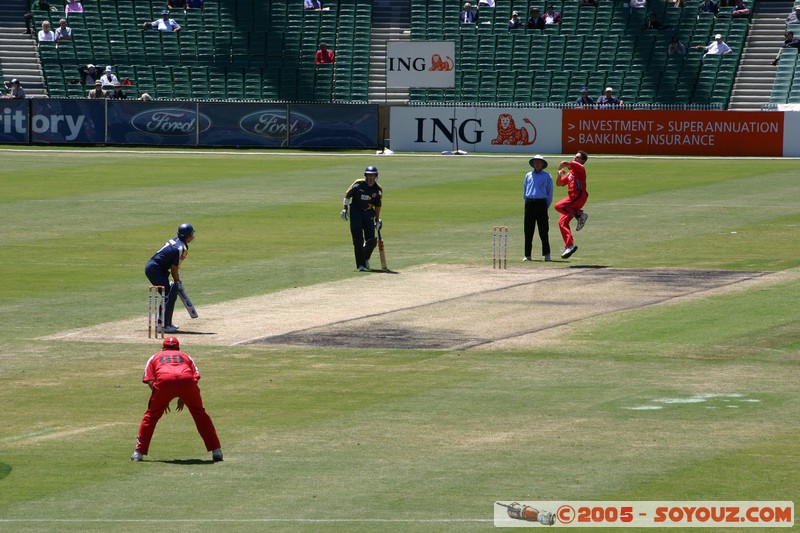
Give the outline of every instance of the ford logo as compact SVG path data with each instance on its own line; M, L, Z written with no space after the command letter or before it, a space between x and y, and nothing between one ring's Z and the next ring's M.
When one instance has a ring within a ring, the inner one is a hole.
M313 129L314 123L312 119L304 115L297 113L291 113L289 121L285 110L261 110L245 116L240 120L239 125L242 130L248 133L259 136L277 139L285 139L287 136L287 128L289 136L299 136Z
M191 110L167 108L163 109L151 110L137 114L131 120L131 125L139 131L151 134L175 136L196 134L199 120L199 132L207 131L212 125L208 117Z

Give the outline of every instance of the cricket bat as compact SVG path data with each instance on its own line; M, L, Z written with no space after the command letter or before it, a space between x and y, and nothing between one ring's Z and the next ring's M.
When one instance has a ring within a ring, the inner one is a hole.
M191 318L198 318L198 313L196 309L189 298L184 288L182 288L178 291L178 295L183 303L187 311Z
M382 239L380 229L378 229L378 246L381 265L383 270L388 270L387 262L384 247L384 243Z

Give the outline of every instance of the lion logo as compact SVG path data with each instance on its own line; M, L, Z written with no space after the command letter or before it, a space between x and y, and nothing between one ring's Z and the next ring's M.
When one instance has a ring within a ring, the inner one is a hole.
M535 142L537 135L536 127L527 117L522 120L532 128L532 139L529 138L528 129L524 126L518 128L515 123L514 118L509 114L502 114L498 116L497 127L497 137L490 142L494 145L530 145Z
M446 60L442 59L441 54L433 54L431 61L431 67L427 70L432 71L451 71L454 67L454 63L453 59L448 56Z

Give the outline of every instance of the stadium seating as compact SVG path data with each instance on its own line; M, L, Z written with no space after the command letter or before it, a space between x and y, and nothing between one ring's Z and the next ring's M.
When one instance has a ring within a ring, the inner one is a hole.
M697 16L699 0L688 0L682 9L662 0L650 0L647 10L628 9L620 2L601 2L598 8L580 6L578 1L566 0L552 2L562 16L562 25L541 30L507 30L507 23L513 9L526 21L532 7L542 8L543 4L534 0L499 3L497 9L481 9L481 24L460 27L458 23L458 3L412 0L411 39L451 38L455 41L457 60L462 80L452 95L452 101L517 102L568 104L577 100L581 87L588 86L592 96L598 97L606 86L614 87L616 94L629 103L658 104L716 104L727 107L733 80L748 28L747 19L716 19L712 16ZM677 35L685 45L710 42L712 34L722 32L735 52L721 61L702 65L700 53L692 50L683 58L668 57L667 50L672 36ZM644 29L646 12L653 12L668 28L658 31ZM429 97L426 91L412 91L411 100L424 100ZM497 88L493 93L488 82L497 78ZM475 72L488 81L474 83Z
M206 0L205 10L173 11L172 16L184 29L176 35L142 29L142 22L158 19L164 0L83 0L85 14L69 17L74 33L73 43L40 44L40 55L50 96L85 96L86 87L73 85L79 64L112 65L120 78L132 81L136 95L146 91L159 98L333 101L366 101L368 93L368 74L372 3L368 0L327 0L328 12L304 12L300 0ZM500 1L496 9L481 9L482 24L461 27L457 21L462 2L439 0L411 0L411 39L446 39L455 41L458 69L454 89L411 90L411 101L505 103L544 103L569 104L577 98L581 86L589 86L591 96L597 96L609 85L629 104L710 104L726 107L748 29L748 20L697 15L698 0L687 0L681 9L664 0L650 0L647 7L669 28L659 31L643 30L645 11L625 8L622 2L600 2L599 7L582 7L577 0L559 0L553 3L562 16L562 25L542 30L506 30L513 9L526 21L531 8L545 5L535 0ZM702 54L691 49L684 58L669 57L666 52L670 38L676 34L687 46L708 43L715 32L723 33L735 54L701 63ZM796 55L782 59L772 103L788 102L800 89L794 87ZM314 66L314 54L320 41L326 41L338 56L335 65Z
M77 84L79 66L91 63L100 66L111 65L121 79L129 79L135 89L133 96L146 92L157 98L194 99L251 99L256 100L365 101L368 93L367 71L371 26L371 2L367 0L328 0L325 4L329 11L305 12L299 0L206 0L204 10L173 10L171 16L183 27L180 33L166 33L143 29L142 22L157 20L164 5L164 0L83 0L84 14L72 15L68 21L74 36L71 43L42 43L40 53L48 93L52 96L85 97L88 88ZM314 57L320 41L326 41L338 57L335 65L315 66ZM63 2L53 1L51 5L63 8ZM34 24L41 24L43 17L39 14Z

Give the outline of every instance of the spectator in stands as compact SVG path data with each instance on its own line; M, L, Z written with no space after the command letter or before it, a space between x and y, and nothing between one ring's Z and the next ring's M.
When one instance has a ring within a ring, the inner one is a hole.
M151 101L154 99L147 93L143 93L140 97L139 99L142 101Z
M49 12L58 10L54 6L50 6L48 0L35 0L31 5L31 11L45 11Z
M478 4L478 8L483 8L481 7L490 8L495 8L495 0L479 0Z
M317 65L322 64L333 64L335 61L335 56L334 52L328 49L326 42L321 42L315 56L315 62Z
M787 27L789 25L800 24L800 1L794 5L794 11L789 14L786 20Z
M705 58L709 55L726 55L732 53L732 49L724 42L721 34L716 34L713 41L708 46L698 45L694 47L697 50L705 50L705 52L702 60L705 61Z
M580 92L581 92L581 96L576 100L576 107L583 107L585 108L590 107L594 107L596 102L591 96L588 95L589 91L588 87L583 87Z
M522 28L523 26L522 20L521 20L517 11L513 11L510 19L508 25L508 29L510 30Z
M179 32L182 28L175 20L169 17L170 11L165 9L161 11L162 18L151 22L146 22L142 25L146 28L153 28L158 31L167 32Z
M186 0L185 6L184 10L193 9L198 9L203 12L204 6L204 1L206 0Z
M304 9L307 10L320 11L323 9L322 6L322 2L319 0L304 0Z
M56 29L55 34L55 38L56 42L62 41L66 40L67 41L72 39L72 30L67 25L67 20L62 18L59 22L59 28Z
M698 10L700 14L711 14L716 16L719 10L718 4L712 0L704 0L699 6Z
M69 16L71 14L82 14L84 11L82 4L76 0L68 0L68 2L65 6L65 16Z
M25 34L33 36L33 16L30 10L27 10L24 15L24 20L26 28Z
M102 83L99 79L95 81L94 88L88 92L88 99L101 99L106 97L106 93L102 88Z
M166 6L167 10L178 9L182 9L186 12L186 4L185 0L167 0Z
M101 76L100 80L103 85L112 85L119 82L118 78L113 74L113 70L111 66L106 66L103 76Z
M30 9L25 11L24 18L26 29L25 34L31 35L35 35L33 28L33 12L43 11L48 12L56 12L57 10L53 5L52 8L47 0L34 0L30 7Z
M545 27L545 23L544 19L541 15L539 9L535 7L531 9L530 15L531 15L526 24L526 29L542 29Z
M677 36L673 36L671 42L668 47L668 56L674 56L685 57L686 53L686 48L680 41Z
M796 48L800 49L800 39L797 38L792 31L785 31L785 40L783 45L779 51L778 54L772 62L772 65L777 65L780 59L783 49L790 48Z
M580 0L580 6L583 7L598 7L599 3L598 0Z
M113 85L113 91L108 96L109 99L127 99L127 96L122 90L120 82L116 81Z
M56 40L54 32L51 31L51 25L49 21L42 21L42 29L38 33L38 42L51 42Z
M3 96L2 98L11 99L22 99L26 98L25 93L21 86L21 84L17 78L11 80L10 84L4 84L9 94Z
M464 3L464 10L460 13L459 20L461 24L474 24L478 23L479 15L477 11L472 11L472 7L470 3Z
M647 6L647 1L645 0L630 0L628 4L628 7L634 9L645 9Z
M745 4L744 0L738 0L735 4L732 11L731 16L733 18L745 18L750 16L751 11Z
M606 87L604 95L598 98L597 103L598 108L607 108L623 107L624 102L613 95L613 87Z
M561 17L560 13L556 12L553 5L548 5L545 12L543 16L546 26L555 26L561 24Z
M662 30L662 24L657 18L656 13L650 12L647 19L642 27L646 30Z
M85 66L79 67L78 70L81 80L84 85L94 85L96 81L100 79L101 75L100 73L93 64L88 64Z

